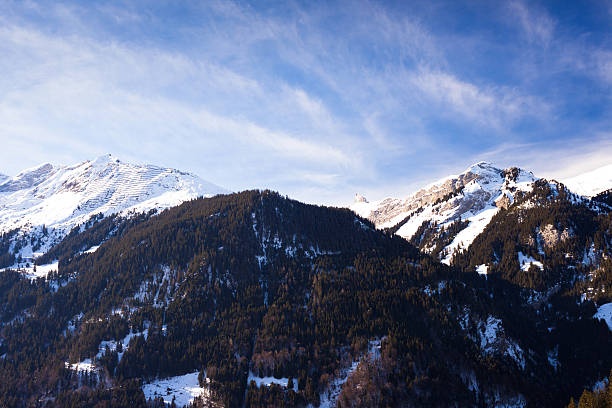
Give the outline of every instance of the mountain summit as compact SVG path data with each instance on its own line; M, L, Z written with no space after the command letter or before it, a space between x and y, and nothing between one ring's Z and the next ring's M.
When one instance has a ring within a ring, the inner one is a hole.
M591 171L569 178L561 180L570 190L581 195L591 197L610 189L612 189L612 164L610 164Z
M13 177L0 179L0 233L19 229L21 235L34 234L44 226L50 233L38 249L43 250L54 242L62 238L74 227L89 219L92 215L101 213L105 216L116 213L144 212L154 209L165 209L200 196L208 197L228 191L192 174L173 169L150 165L141 165L126 163L109 154L90 160L69 166L57 166L47 163L23 171ZM29 256L36 251L30 246L23 249L22 256Z
M514 200L514 195L519 191L531 191L533 184L537 179L532 173L515 167L502 170L487 162L478 162L459 174L446 177L427 186L405 199L388 198L378 202L355 202L350 208L358 214L373 221L378 228L389 229L410 241L419 231L423 233L425 229L447 227L454 223L461 223L461 228L453 240L449 242L442 257L444 263L449 263L454 250L467 248L474 239L486 226L499 209L508 207Z

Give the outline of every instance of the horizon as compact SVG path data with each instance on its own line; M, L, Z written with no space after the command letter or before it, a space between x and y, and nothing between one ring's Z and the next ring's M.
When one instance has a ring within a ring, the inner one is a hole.
M310 204L347 208L356 201L357 197L373 204L389 199L403 199L408 198L417 193L418 191L429 188L468 171L473 167L482 164L490 166L500 170L516 167L529 173L538 178L543 178L549 180L553 180L564 184L571 179L577 176L582 176L607 167L612 167L612 164L606 165L569 177L560 178L558 177L540 177L529 169L516 166L502 167L498 166L495 162L485 160L481 160L471 164L465 168L427 182L418 186L403 196L395 195L391 195L371 198L357 191L353 193L352 197L337 203L327 203L304 200L291 196L282 191L263 186L255 186L251 188L239 190L232 190L211 180L203 178L196 173L189 171L186 172L197 177L226 191L227 194L239 193L248 190L268 190L275 191L282 195L286 195L290 198ZM5 176L9 178L0 180L1 184L24 173L30 172L46 165L50 165L55 168L66 167L75 167L87 162L92 163L100 159L108 157L128 165L164 167L154 163L138 162L131 162L124 160L116 155L111 153L106 153L97 157L83 160L74 163L66 164L58 164L47 161L31 167L23 169L15 174L11 175L0 172L0 176ZM176 170L183 172L185 169L172 168L170 167L166 169Z
M494 4L480 1L462 4L446 1L404 3L367 1L312 4L299 2L255 4L229 1L205 3L121 2L97 1L84 6L73 0L51 4L7 2L0 5L0 49L7 57L0 64L0 87L4 96L0 104L0 173L11 175L44 162L67 166L111 152L125 162L173 168L191 173L231 191L268 188L304 202L348 206L357 192L373 202L388 197L405 197L433 181L458 172L479 161L493 162L498 168L521 167L543 178L565 179L612 164L612 41L612 2L561 4L547 1Z

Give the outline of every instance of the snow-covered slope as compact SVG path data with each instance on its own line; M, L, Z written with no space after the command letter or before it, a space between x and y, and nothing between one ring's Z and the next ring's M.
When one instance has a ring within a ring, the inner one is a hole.
M502 170L486 162L480 162L471 166L462 173L444 178L420 190L413 195L405 199L388 198L379 202L369 203L363 196L356 195L356 202L350 207L356 213L373 221L378 228L397 228L396 234L408 239L413 238L421 226L426 223L439 230L459 220L465 223L442 253L442 262L449 263L455 250L468 247L483 230L497 212L513 203L516 191L530 191L536 178L532 173L516 168Z
M599 307L597 313L592 317L597 319L604 320L608 326L611 331L612 331L612 303L608 303Z
M136 165L123 162L110 155L104 155L92 161L87 161L71 166L57 166L47 163L34 168L25 170L13 177L4 179L0 184L0 232L19 229L22 237L42 231L42 226L47 227L39 251L43 252L52 244L63 237L74 227L89 219L92 215L100 213L106 216L115 213L143 212L152 209L162 209L177 205L184 201L200 196L211 196L227 191L192 174L151 165ZM32 247L25 247L20 251L22 256L27 257L32 256Z
M585 196L591 197L609 189L612 189L612 164L572 177L560 181L567 186L572 192Z

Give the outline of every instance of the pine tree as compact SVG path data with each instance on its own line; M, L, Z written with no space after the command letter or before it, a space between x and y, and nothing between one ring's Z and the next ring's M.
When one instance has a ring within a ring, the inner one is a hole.
M580 398L578 404L578 408L596 408L594 395L591 391L585 390L584 389L583 393Z

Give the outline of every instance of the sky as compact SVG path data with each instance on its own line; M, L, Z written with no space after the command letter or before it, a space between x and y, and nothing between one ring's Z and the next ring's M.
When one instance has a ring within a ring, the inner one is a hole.
M0 5L0 173L11 175L46 161L65 166L110 153L127 162L148 163L189 171L232 191L266 187L306 202L336 205L350 204L356 191L373 201L389 196L402 197L443 176L460 172L476 161L487 160L501 167L520 166L540 176L561 179L612 163L612 1L396 1L259 1L255 2L167 0L62 2L1 0Z

